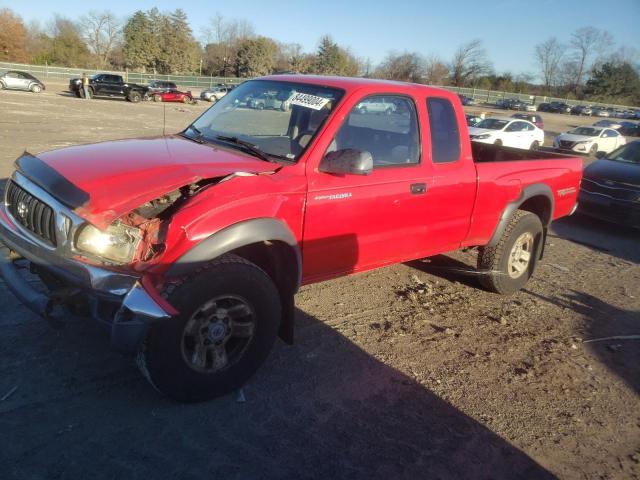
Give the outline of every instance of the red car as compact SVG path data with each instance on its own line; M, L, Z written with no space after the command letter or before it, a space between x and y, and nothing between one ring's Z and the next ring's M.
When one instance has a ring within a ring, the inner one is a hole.
M159 102L180 102L185 104L194 102L191 92L184 92L173 90L173 91L154 93L149 97L154 101Z
M138 364L145 377L159 390L180 401L204 400L233 391L244 383L265 360L277 336L292 343L295 317L294 295L302 285L468 247L477 247L480 284L495 292L508 295L525 286L542 256L547 229L553 220L574 212L582 173L581 158L470 142L460 98L451 92L427 86L354 78L278 75L247 81L226 95L179 134L75 146L18 158L0 209L0 240L11 253L0 257L0 272L7 286L27 306L50 321L52 305L68 304L74 312L88 311L108 329L114 348L137 353ZM244 108L239 100L264 94L287 95L289 107L286 111ZM26 270L39 275L51 293L44 294L20 274ZM389 115L376 115L377 107L391 104L397 107ZM382 104L364 114L360 105Z

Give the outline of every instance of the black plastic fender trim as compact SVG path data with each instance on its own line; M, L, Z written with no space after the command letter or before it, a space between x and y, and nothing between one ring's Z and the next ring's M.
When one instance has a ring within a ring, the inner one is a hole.
M300 286L302 273L302 264L301 251L297 241L291 231L282 221L271 218L258 218L237 223L223 229L211 235L188 251L173 264L165 274L169 277L176 277L183 276L203 266L210 261L225 254L241 247L260 242L275 241L282 241L291 247L295 253L296 259L296 290Z
M517 199L506 206L502 214L497 227L486 247L493 247L497 245L504 232L505 229L514 213L527 200L536 196L544 196L549 200L551 209L549 220L545 223L544 219L541 219L545 232L553 217L554 207L554 199L552 191L548 185L539 183L533 184L525 188Z

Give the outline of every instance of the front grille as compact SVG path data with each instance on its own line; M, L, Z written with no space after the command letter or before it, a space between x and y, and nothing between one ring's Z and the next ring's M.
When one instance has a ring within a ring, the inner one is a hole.
M582 179L582 190L589 193L604 195L615 199L633 202L638 200L640 197L640 190L635 190L623 187L619 184L615 182L606 180L598 182L585 178ZM605 184L601 182L610 182L610 184Z
M559 142L560 148L567 149L572 149L574 145L574 142L565 140L560 140Z
M56 247L55 220L55 216L52 208L10 180L7 185L6 201L8 210L17 222L47 243Z

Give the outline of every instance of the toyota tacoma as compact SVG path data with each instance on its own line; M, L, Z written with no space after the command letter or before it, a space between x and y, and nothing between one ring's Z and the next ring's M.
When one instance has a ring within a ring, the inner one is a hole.
M542 256L549 223L574 212L582 173L582 160L572 156L471 143L461 102L455 93L421 85L352 78L281 75L249 80L227 94L180 133L158 137L113 141L19 156L6 187L0 211L0 240L4 245L0 271L8 287L24 304L56 326L71 315L89 315L107 328L113 348L135 354L140 370L156 389L180 401L206 400L237 389L262 365L278 336L290 344L294 335L294 298L299 286L468 247L477 247L479 279L487 290L509 295L525 285ZM267 95L286 96L290 107L284 111L252 108L241 100ZM394 105L392 113L382 115L361 105ZM26 277L25 266L43 282L42 290Z

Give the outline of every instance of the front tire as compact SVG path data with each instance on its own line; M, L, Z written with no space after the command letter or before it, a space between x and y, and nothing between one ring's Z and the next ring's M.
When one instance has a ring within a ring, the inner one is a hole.
M530 147L531 152L532 151L535 151L539 149L540 145L538 141L533 141Z
M168 301L180 312L179 316L156 325L150 330L138 357L138 364L143 374L157 390L176 400L185 402L204 401L229 393L243 385L266 359L276 339L281 317L281 308L278 291L270 277L259 267L235 255L226 255L209 264L204 270L187 279L168 293Z
M498 139L494 142L494 145L498 146L502 146L503 144L502 140Z
M593 144L589 151L589 155L592 156L596 156L596 155L598 151L598 146L597 144Z
M41 92L42 91L42 87L41 86L37 84L33 84L30 89L31 92L36 94Z
M478 269L482 274L479 278L482 286L491 291L505 295L511 294L521 289L533 274L542 245L543 237L543 227L539 217L531 212L517 209L505 229L498 243L493 247L483 247L479 249L478 264Z
M142 99L141 93L135 92L133 93L132 93L128 96L128 100L133 103L139 103Z
M159 95L154 95L153 98L154 102L162 102L163 100L161 96Z

